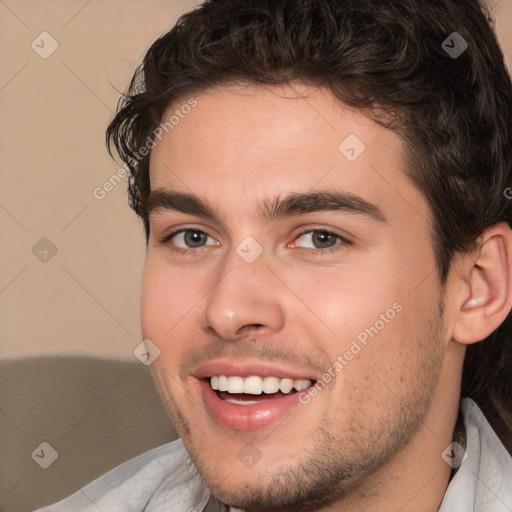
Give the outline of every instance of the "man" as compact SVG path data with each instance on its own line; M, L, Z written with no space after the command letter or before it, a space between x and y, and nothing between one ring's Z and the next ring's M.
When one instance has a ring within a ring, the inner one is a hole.
M151 366L156 385L182 439L133 459L46 511L76 510L189 511L439 511L512 511L512 458L503 444L510 446L512 423L511 393L512 205L506 190L512 185L512 84L482 6L475 0L211 0L186 15L150 49L106 135L130 170L130 204L145 223L147 250L142 287L142 331L149 351L158 355Z

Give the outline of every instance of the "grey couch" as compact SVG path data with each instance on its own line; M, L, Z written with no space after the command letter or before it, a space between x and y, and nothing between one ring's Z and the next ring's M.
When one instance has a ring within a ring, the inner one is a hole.
M6 359L0 361L0 512L27 512L65 497L119 464L155 447L177 438L176 432L162 404L153 382L150 370L136 359L115 359L85 355L53 355L26 358Z

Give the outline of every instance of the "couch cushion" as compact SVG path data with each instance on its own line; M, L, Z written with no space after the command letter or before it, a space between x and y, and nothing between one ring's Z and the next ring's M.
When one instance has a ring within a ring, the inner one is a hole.
M2 454L0 461L0 512L26 512L58 500L70 494L110 469L148 450L177 438L176 432L163 406L153 382L150 370L136 359L117 359L87 355L62 354L0 360L0 443ZM44 468L55 457L55 462Z

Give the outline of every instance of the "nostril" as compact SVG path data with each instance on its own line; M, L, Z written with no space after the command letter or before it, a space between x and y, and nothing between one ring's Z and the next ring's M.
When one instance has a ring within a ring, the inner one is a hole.
M237 335L246 334L263 329L266 326L263 324L258 324L247 324L239 328L236 332Z

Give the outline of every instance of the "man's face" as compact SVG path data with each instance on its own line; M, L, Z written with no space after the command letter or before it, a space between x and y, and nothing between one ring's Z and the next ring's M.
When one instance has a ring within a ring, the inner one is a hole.
M186 447L209 487L224 502L249 508L301 509L298 503L325 504L347 493L370 474L392 461L399 450L416 436L427 414L442 363L446 337L440 315L441 291L431 243L431 215L424 199L404 174L404 147L398 135L374 123L362 113L346 109L323 90L298 86L275 88L230 88L211 90L197 96L197 105L157 143L150 161L151 190L172 194L155 196L150 217L150 233L142 287L142 335L156 345L161 353L151 366L158 389ZM165 122L180 105L173 105L163 118Z

